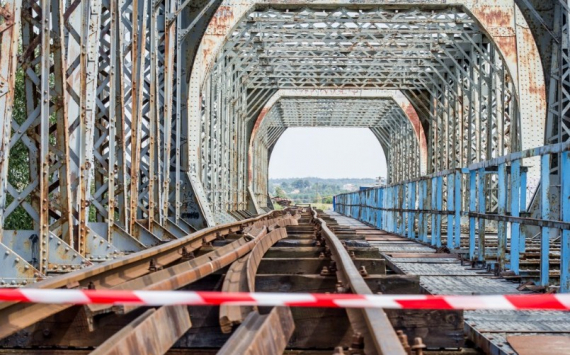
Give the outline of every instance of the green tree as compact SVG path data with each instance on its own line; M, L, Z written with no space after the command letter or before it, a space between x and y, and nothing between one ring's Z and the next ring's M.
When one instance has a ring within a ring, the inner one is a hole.
M322 203L322 199L321 195L317 192L316 193L314 196L314 202L317 203Z
M287 198L287 194L285 192L280 186L276 186L275 191L275 193L276 197L285 198Z

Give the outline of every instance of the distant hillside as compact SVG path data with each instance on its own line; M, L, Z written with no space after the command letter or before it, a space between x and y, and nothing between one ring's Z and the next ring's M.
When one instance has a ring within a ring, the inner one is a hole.
M269 182L275 184L280 184L284 182L291 183L297 180L307 180L312 184L316 183L327 184L338 184L342 185L347 184L364 185L368 185L375 184L376 179L372 178L344 178L336 179L328 178L306 177L300 178L285 178L269 179Z
M285 178L269 179L269 191L271 195L291 199L296 203L332 203L332 196L342 193L358 190L360 186L372 186L376 184L376 179L371 178L367 179L353 178L332 179L311 177L305 177L301 178Z

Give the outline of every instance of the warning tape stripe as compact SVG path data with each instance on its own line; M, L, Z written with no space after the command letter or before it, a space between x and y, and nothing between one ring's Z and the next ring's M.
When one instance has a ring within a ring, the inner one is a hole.
M485 296L394 295L323 294L299 293L239 293L175 291L92 290L42 289L23 288L19 289L0 289L0 301L11 302L24 302L54 304L122 304L155 306L168 305L219 305L223 304L242 305L306 307L357 308L414 309L463 309L467 310L480 309L495 310L499 309L508 310L570 310L570 294L495 295Z

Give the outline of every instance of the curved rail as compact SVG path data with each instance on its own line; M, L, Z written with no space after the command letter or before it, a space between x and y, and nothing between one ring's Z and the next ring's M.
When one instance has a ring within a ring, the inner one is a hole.
M278 241L287 237L287 233L285 228L278 228L261 237L256 246L252 249L250 253L233 263L227 274L222 287L222 292L255 292L255 278L261 259L268 249ZM257 307L247 306L221 305L219 313L220 326L223 333L230 333L235 325L241 324L246 318L250 312L257 309Z
M273 211L247 220L207 228L176 240L113 260L108 261L85 269L38 282L29 286L35 288L78 288L82 287L111 288L144 276L150 273L153 265L170 265L180 260L186 255L223 235L239 231L249 226L259 226L263 224L271 224L270 219L276 219L283 215L282 212ZM2 303L0 307L0 334L0 339L10 335L72 306L69 305L57 305L10 303Z
M380 355L407 355L399 339L386 314L382 309L362 309L360 310L347 310L351 322L354 328L359 330L365 338L365 350L366 354L374 353ZM372 292L357 269L352 259L343 245L336 235L328 228L326 222L319 218L315 209L311 208L314 223L320 228L320 235L324 238L332 253L332 259L337 263L337 275L345 287L349 287L353 293L360 294L372 294ZM373 349L370 348L370 340L373 345Z

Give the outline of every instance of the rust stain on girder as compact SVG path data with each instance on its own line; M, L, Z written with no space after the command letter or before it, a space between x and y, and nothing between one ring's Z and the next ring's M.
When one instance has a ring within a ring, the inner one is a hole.
M225 37L233 23L235 23L233 7L232 6L222 5L218 9L212 18L206 32L207 35L221 36Z
M495 1L490 1L478 7L473 11L476 15L477 19L484 23L491 23L495 26L502 27L507 27L511 25L511 19L512 9L508 8L504 10L499 6L492 3Z
M546 101L545 84L544 80L539 80L534 76L529 76L529 93L533 95L539 95L542 102L546 106ZM533 43L534 39L531 31L523 31L523 38L526 43ZM534 51L529 51L528 55L526 59L529 63L529 64L534 63L536 59L540 60L540 58L534 58L534 55L539 53Z

